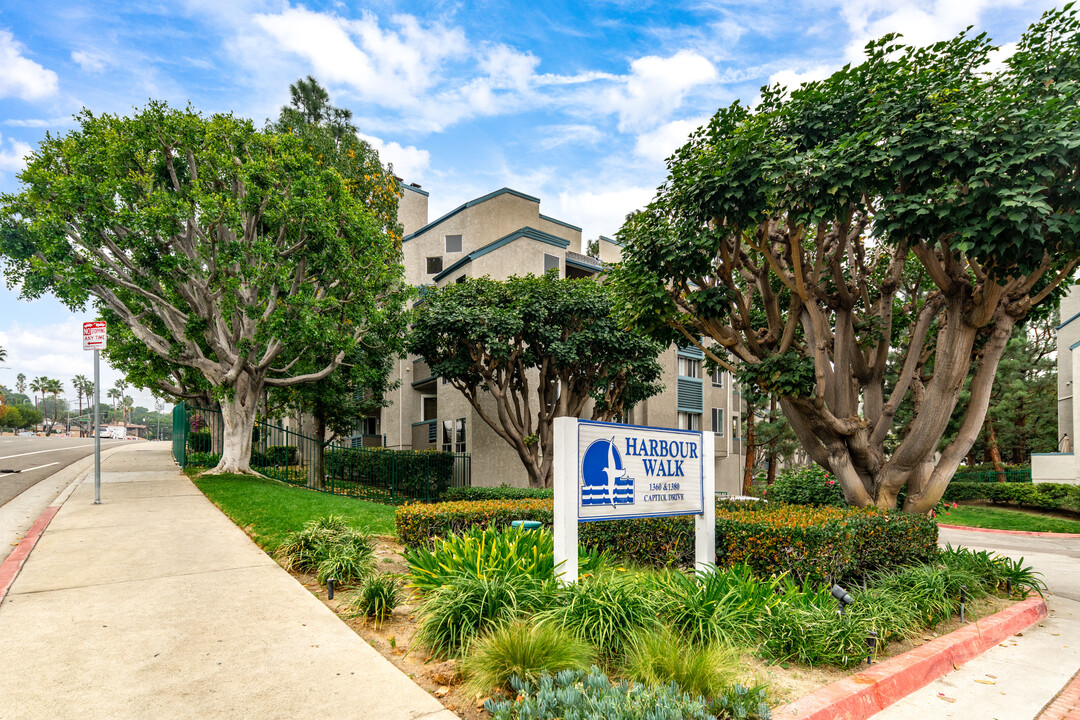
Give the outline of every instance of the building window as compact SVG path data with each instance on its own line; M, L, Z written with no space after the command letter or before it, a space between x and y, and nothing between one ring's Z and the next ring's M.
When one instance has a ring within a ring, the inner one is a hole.
M702 377L701 372L701 361L696 359L685 357L680 355L678 358L678 375L684 377L700 379Z
M740 435L740 420L738 415L732 415L733 427L733 438L739 439Z
M712 426L713 431L718 437L723 437L725 432L724 408L712 408L711 414Z
M455 443L454 452L459 453L466 453L466 418L460 418L456 420L455 427Z
M442 452L453 452L453 444L454 424L454 420L444 420L442 423Z
M443 271L443 259L441 256L427 257L427 274L437 274Z
M461 276L457 278L456 277L455 283L460 284L465 282L467 278L466 274Z
M678 418L678 428L683 430L700 431L701 427L701 413L692 413L679 411L677 414Z
M449 235L445 236L445 251L448 253L458 253L462 251L462 236L460 235Z
M544 254L544 271L545 273L551 270L560 270L560 261L558 257L553 255Z
M722 368L718 368L713 371L711 375L711 379L713 387L722 388L724 387L724 376L725 372Z

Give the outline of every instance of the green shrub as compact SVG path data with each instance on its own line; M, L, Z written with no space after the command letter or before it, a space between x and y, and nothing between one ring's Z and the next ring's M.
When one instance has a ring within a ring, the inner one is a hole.
M353 528L340 516L328 515L305 524L304 528L288 535L275 554L287 570L316 573L319 582L324 583L331 576L344 585L363 578L374 569L374 550L371 540L362 532Z
M408 565L411 585L424 592L429 592L443 585L451 578L463 574L485 577L497 575L526 574L540 580L554 578L554 539L550 532L542 530L525 530L518 528L500 529L475 527L460 535L454 535L435 543L433 547L405 548L405 559Z
M786 573L800 579L858 578L878 569L928 560L936 554L937 524L928 517L871 508L864 509L796 506L777 503L720 502L716 512L717 564L723 566L745 563L761 576ZM504 528L516 519L535 520L548 524L552 523L552 500L497 500L408 505L397 509L395 523L399 540L408 547L430 546L437 538L462 533L472 527ZM686 516L583 523L579 527L579 542L586 547L603 549L624 561L656 567L693 565L694 538L692 518Z
M1080 513L1080 485L1074 485L1055 483L1001 483L979 482L951 482L943 494L943 500L949 502L987 500L997 504L1014 505L1036 509L1062 510Z
M474 527L464 533L436 541L432 547L405 548L405 559L409 566L410 585L424 592L434 590L458 575L467 574L484 577L496 575L525 574L540 580L554 578L556 571L554 560L554 538L549 531L542 529L526 530L511 527L502 529ZM579 574L592 573L609 562L609 558L593 550L579 555Z
M708 700L719 698L726 687L735 683L741 671L739 652L716 643L686 645L668 629L664 629L636 634L630 639L622 667L624 676L628 679L649 686L663 686L673 682L683 692L693 696L701 696Z
M324 467L327 478L385 490L389 492L397 499L431 501L438 499L449 487L454 472L455 456L451 453L429 450L419 451L378 448L327 448L324 457Z
M536 685L514 678L512 685L518 697L513 701L486 701L484 707L494 720L549 720L553 718L574 718L578 720L704 720L713 718L704 699L680 692L676 686L647 687L637 683L621 682L615 685L595 665L588 672L566 670L555 675L543 675ZM742 716L750 720L766 720L769 716L769 708L764 704L757 714Z
M758 579L746 564L726 569L713 568L709 573L688 575L678 571L667 573L657 587L660 597L660 615L684 640L701 645L716 643L748 645L753 643L763 615L768 613L779 601L777 591L781 584L777 579Z
M766 487L762 494L771 502L781 502L799 505L846 507L846 502L841 486L831 474L816 464L812 464L781 471L771 486Z
M210 430L207 428L189 433L188 438L188 449L194 453L211 453L212 449L212 440Z
M268 447L267 452L267 464L270 466L289 466L297 464L298 452L298 448L294 446L282 445L273 445Z
M367 536L356 530L343 535L327 547L325 555L318 563L315 570L318 582L325 584L332 578L339 584L343 586L352 584L369 576L375 570L375 559L373 543Z
M186 466L193 467L211 468L217 465L221 458L220 454L205 452L188 452L186 456Z
M496 627L474 642L462 665L462 673L474 693L486 695L495 689L511 690L510 679L516 677L535 684L543 673L552 674L565 670L587 670L595 660L595 650L589 645L555 624L537 624L527 621L517 620Z
M400 603L401 599L401 594L396 578L388 574L382 574L369 577L362 584L359 591L350 604L349 609L351 615L371 619L377 624L385 620Z
M420 616L416 639L431 650L434 655L442 657L456 656L464 652L478 635L516 618L522 614L534 612L551 604L555 591L555 580L540 581L524 574L481 577L470 575L459 576L426 596L419 610Z
M546 488L524 488L503 485L495 487L460 487L448 488L443 495L443 500L449 502L462 501L507 500L536 499L550 499L554 497L554 490Z
M655 592L634 573L604 573L583 579L576 583L560 588L549 608L537 614L535 621L554 623L594 646L605 660L611 661L621 656L631 636L642 631L658 630L660 626L658 618L659 603Z

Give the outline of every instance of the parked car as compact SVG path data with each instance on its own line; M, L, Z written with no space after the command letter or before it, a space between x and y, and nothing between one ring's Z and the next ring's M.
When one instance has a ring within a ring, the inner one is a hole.
M31 437L36 435L36 433L32 431L28 430L21 430L17 432L17 437Z

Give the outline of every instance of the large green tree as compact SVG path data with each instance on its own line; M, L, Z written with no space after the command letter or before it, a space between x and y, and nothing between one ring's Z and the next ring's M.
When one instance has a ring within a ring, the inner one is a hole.
M998 363L1016 324L1072 274L1078 263L1080 132L1080 40L1075 10L1049 13L1027 31L999 70L989 64L992 47L984 36L963 36L922 48L906 47L890 36L868 45L866 62L793 90L766 87L756 109L737 104L721 110L669 160L669 177L648 208L632 216L620 233L625 245L619 281L638 322L698 344L719 363L778 396L788 421L812 459L835 474L851 504L893 507L906 486L905 510L924 512L933 507L982 428ZM972 365L970 399L954 438L936 454ZM908 397L914 408L906 427L894 427L897 408ZM904 358L890 383L887 371L894 353ZM885 439L896 430L900 440L888 453Z
M20 175L22 192L2 198L8 224L0 241L11 282L21 282L26 297L50 290L72 307L81 307L91 298L116 315L151 352L165 360L201 372L221 402L225 440L222 459L213 472L248 472L255 410L264 387L289 387L322 379L334 371L397 297L402 283L400 228L396 221L397 183L366 144L354 145L347 174L297 134L257 130L251 122L228 115L209 116L152 103L129 118L81 112L77 129L64 136L47 135ZM329 357L324 366L299 374L294 369L315 349Z
M581 417L591 399L594 419L608 420L626 414L636 403L658 392L661 371L656 359L662 346L627 328L616 319L609 290L592 279L559 279L554 272L538 277L530 275L497 281L484 277L427 290L416 313L408 350L424 359L435 376L445 379L463 394L480 417L518 453L533 487L552 487L553 420L558 417Z

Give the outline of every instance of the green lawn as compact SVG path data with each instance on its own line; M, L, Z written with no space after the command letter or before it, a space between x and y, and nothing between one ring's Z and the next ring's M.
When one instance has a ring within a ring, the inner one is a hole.
M192 477L199 489L241 528L245 528L255 541L270 554L281 544L288 533L300 529L308 521L331 514L343 516L351 525L376 535L394 535L394 507L285 485L277 481L249 476L229 475Z
M1080 521L1054 516L1033 513L1004 508L961 505L957 508L949 508L948 514L942 513L937 516L939 523L974 527L1026 531L1073 533L1080 533Z

